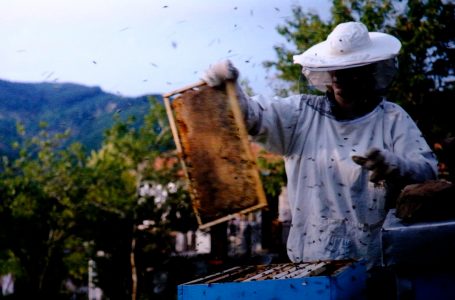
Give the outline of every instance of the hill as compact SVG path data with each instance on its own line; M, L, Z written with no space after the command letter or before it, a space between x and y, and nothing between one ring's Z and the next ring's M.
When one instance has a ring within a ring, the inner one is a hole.
M13 155L11 144L20 139L15 126L18 122L24 125L28 136L32 136L39 132L39 122L46 122L48 126L48 131L52 133L61 132L70 129L71 135L67 143L79 141L89 150L98 148L102 141L105 130L111 127L114 121L113 117L116 112L123 120L129 116L135 116L139 124L150 108L149 96L133 97L125 97L105 92L98 87L91 87L69 83L19 83L0 80L0 155ZM150 95L155 97L160 101L162 95Z

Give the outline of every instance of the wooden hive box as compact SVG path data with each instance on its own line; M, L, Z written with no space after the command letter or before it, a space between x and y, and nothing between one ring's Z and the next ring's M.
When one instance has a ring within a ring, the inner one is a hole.
M211 88L201 82L164 95L164 100L175 143L180 156L189 185L193 208L201 230L233 218L239 214L243 214L266 207L267 203L260 178L255 158L252 154L248 137L235 92L235 84L229 81L221 87Z

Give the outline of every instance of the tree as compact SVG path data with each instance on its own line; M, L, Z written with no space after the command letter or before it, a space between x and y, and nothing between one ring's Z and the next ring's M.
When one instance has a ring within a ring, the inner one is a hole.
M311 13L305 13L300 6L293 7L293 16L276 29L293 48L283 45L276 46L275 50L278 58L276 62L264 62L265 67L277 69L278 77L286 82L290 82L290 92L315 92L304 79L299 66L292 63L292 56L301 53L313 45L324 40L329 33L338 23L348 21L360 21L366 24L370 31L378 31L391 33L400 39L402 43L402 49L398 58L400 67L396 79L389 92L388 98L396 101L403 105L411 114L430 143L455 134L455 124L452 120L453 116L449 107L454 95L454 75L455 31L451 29L455 26L454 2L437 0L419 1L414 0L406 1L344 0L334 0L331 11L332 17L327 21L323 21L318 15ZM278 90L277 94L286 95L288 91Z
M119 121L106 133L106 137L100 150L92 153L87 163L93 178L85 198L94 212L88 215L96 218L87 219L88 223L97 228L95 235L89 234L93 242L94 253L103 253L102 256L92 256L98 267L98 284L110 299L125 299L130 295L133 300L146 293L148 288L144 283L145 279L152 276L146 269L155 270L169 257L173 248L173 242L170 232L174 230L186 231L195 228L196 224L185 188L179 162L174 151L173 142L163 107L156 102L152 102L152 109L140 128L133 127L134 119L123 122ZM151 279L146 285L152 285Z
M20 299L30 299L36 297L47 299L60 299L66 294L65 282L70 279L77 284L86 285L89 258L96 263L96 283L109 299L122 299L143 297L150 292L149 286L153 285L152 280L145 282L154 273L148 270L158 269L173 251L172 229L183 231L195 228L196 224L175 153L168 149L174 149L163 107L157 101L151 101L151 110L140 127L133 118L125 121L118 119L113 127L108 130L101 148L87 156L78 143L62 149L62 142L70 133L49 135L44 124L39 135L17 146L19 154L17 159L10 161L3 157L3 171L0 175L0 258L1 272L14 274L16 281L16 296ZM169 290L159 290L156 294L163 299L170 299ZM19 132L24 135L24 128L19 125Z
M390 32L398 37L402 41L403 49L399 58L400 69L397 78L391 92L391 97L399 100L417 121L424 134L433 142L455 136L455 123L449 107L454 98L455 52L455 33L452 29L455 25L455 2L432 0L430 1L408 1L407 5L403 14L397 16L395 25L390 27Z
M18 158L11 162L4 158L0 184L2 199L0 207L0 252L7 255L10 266L8 270L3 270L14 274L19 298L30 298L34 296L41 296L55 299L59 295L63 278L67 278L68 269L63 260L65 245L71 235L76 223L77 216L82 209L82 203L73 199L81 199L84 193L84 159L83 152L79 144L74 144L66 150L57 150L59 146L68 133L49 135L46 131L46 124L41 124L42 129L39 135L26 142L20 149ZM24 135L24 129L19 125L19 132Z

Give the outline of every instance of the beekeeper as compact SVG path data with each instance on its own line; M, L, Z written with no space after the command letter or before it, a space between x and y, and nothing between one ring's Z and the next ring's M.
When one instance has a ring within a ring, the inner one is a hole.
M237 84L237 91L249 134L268 150L284 156L288 182L287 187L292 219L292 223L287 243L287 253L292 262L338 259L365 259L371 267L380 263L379 231L387 212L386 200L393 186L420 182L437 177L437 160L415 123L400 106L385 99L383 95L393 78L396 70L396 59L401 47L400 41L392 35L378 32L369 32L364 24L357 22L348 22L337 25L324 42L318 43L301 54L294 56L294 62L302 66L302 72L313 87L326 93L323 95L295 95L285 98L267 99L263 96L247 97ZM229 59L212 65L205 71L202 79L210 86L220 85L226 80L236 80L240 74Z

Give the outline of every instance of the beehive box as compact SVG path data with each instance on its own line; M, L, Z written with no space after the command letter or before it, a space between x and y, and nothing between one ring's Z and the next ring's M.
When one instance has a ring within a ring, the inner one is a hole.
M164 99L175 142L183 164L183 168L188 179L193 207L197 217L200 230L233 218L236 214L243 214L268 206L266 201L255 158L252 154L248 137L235 92L235 85L229 81L221 88L212 88L200 83L176 91L165 95Z
M388 214L381 229L381 241L382 261L383 265L388 267L395 266L411 266L430 267L438 265L445 265L449 263L455 264L455 220L449 220L429 222L404 223L401 219L397 218L395 209L391 209Z
M396 209L391 209L388 214L381 229L382 258L384 267L394 270L397 284L397 295L404 295L398 299L405 299L424 300L429 299L448 300L455 299L455 273L453 272L455 265L455 220L450 220L427 222L418 222L410 223L404 222L396 216Z
M283 299L316 299L320 300L349 299L365 299L366 282L366 268L364 262L348 261L319 261L321 262L303 263L275 264L264 266L235 267L226 271L195 280L178 286L178 300L215 299L219 300L232 299L248 299L253 300L258 299L262 300L271 299L278 300Z

